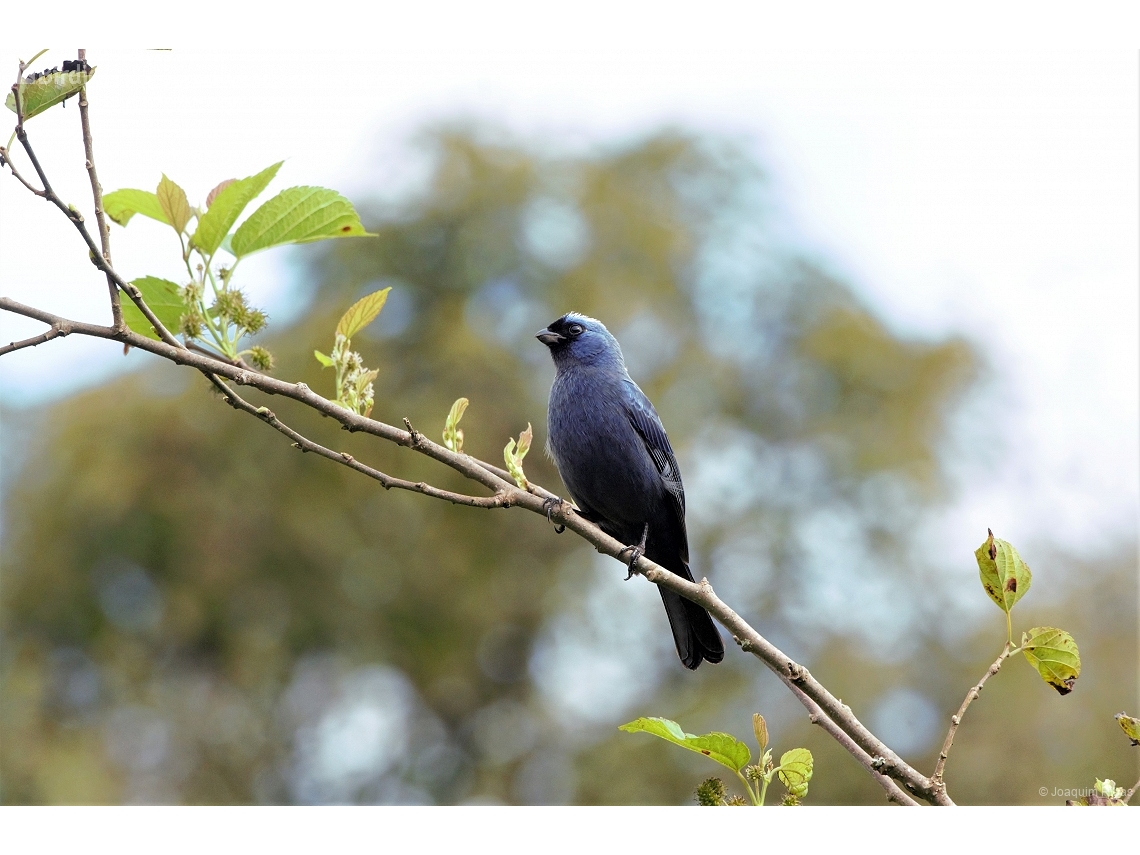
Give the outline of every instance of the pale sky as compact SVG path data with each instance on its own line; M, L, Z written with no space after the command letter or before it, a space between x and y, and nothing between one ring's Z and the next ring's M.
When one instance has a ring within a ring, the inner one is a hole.
M773 181L785 224L798 243L848 280L897 332L913 335L965 334L981 348L993 367L989 397L967 417L984 421L993 446L960 473L970 486L942 517L934 542L967 560L989 524L1014 543L1042 539L1085 551L1135 537L1140 486L1140 247L1139 64L1137 50L1011 52L997 43L983 50L905 52L828 47L782 49L770 33L760 46L725 19L719 40L705 26L695 39L680 41L686 21L675 19L669 37L583 41L580 28L549 26L535 39L473 28L465 37L391 27L378 31L368 50L209 53L179 48L169 52L88 51L98 70L89 90L98 166L104 188L154 187L164 170L197 200L222 178L248 175L281 158L287 161L273 187L324 183L351 196L381 186L396 195L422 177L424 164L411 154L410 136L427 121L463 117L504 125L524 138L573 150L670 125L730 136L755 153ZM68 222L6 175L0 176L0 294L76 318L106 322L105 287ZM110 343L72 338L2 357L0 403L12 407L46 401L147 361ZM31 120L28 130L61 196L90 209L74 103ZM169 259L174 237L156 223L135 221L127 231L113 226L113 259L124 276L177 274ZM277 318L287 316L288 254L266 253L242 264L246 284ZM0 338L4 343L43 331L41 325L0 315ZM14 69L17 49L0 49L0 67ZM36 68L74 55L50 53Z

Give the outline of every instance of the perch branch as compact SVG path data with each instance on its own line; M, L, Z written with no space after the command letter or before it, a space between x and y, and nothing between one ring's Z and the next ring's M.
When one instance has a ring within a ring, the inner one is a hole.
M346 430L366 432L408 448L444 464L497 494L509 497L500 505L514 504L546 517L545 490L523 491L496 473L496 468L465 454L456 454L412 429L405 430L353 413L314 393L303 383L290 383L245 369L196 352L141 336L130 331L71 321L0 296L0 308L50 324L69 324L72 332L119 341L179 364L271 394L291 398L341 423ZM885 777L899 782L906 791L934 804L952 804L943 787L908 765L874 735L806 670L769 642L716 596L708 582L690 583L641 556L633 569L650 581L670 589L706 608L739 642L743 650L756 656L804 702L810 699L809 714L819 714L818 724L834 736L836 730L846 734L859 752L851 752L880 782ZM603 553L619 559L626 546L577 514L567 502L552 512L553 519L571 529ZM308 449L367 473L367 467L321 446ZM289 430L274 417L272 422L247 403L259 417L284 433ZM418 492L426 492L411 482L405 482ZM296 443L305 438L287 433ZM840 742L851 751L846 739Z

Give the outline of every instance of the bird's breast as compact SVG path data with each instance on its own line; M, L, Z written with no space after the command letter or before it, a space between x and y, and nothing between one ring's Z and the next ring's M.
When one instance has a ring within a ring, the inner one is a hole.
M552 387L548 419L549 449L560 474L572 497L580 506L621 527L631 526L637 529L655 515L664 498L665 490L642 439L631 424L620 388L586 375L582 376L559 376Z

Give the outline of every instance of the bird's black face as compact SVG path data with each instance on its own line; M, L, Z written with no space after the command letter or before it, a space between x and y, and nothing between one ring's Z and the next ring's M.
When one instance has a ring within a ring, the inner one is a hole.
M600 321L574 312L565 315L537 333L536 337L548 347L556 365L564 367L575 364L589 364L595 366L610 363L618 364L624 372L624 363L618 343Z
M584 318L579 318L571 314L567 314L548 325L546 329L540 330L536 337L553 351L561 350L570 346L572 342L587 332L587 327Z

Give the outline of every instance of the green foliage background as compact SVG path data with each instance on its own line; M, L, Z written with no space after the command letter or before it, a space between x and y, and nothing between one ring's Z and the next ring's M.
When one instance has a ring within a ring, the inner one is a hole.
M5 476L0 796L5 803L336 802L691 803L706 764L665 744L616 732L617 725L641 715L667 716L692 731L748 732L753 711L765 713L777 751L804 744L816 757L811 803L881 803L881 791L841 749L807 723L794 699L750 658L730 652L724 665L688 673L677 664L656 594L641 579L622 584L623 568L529 513L469 510L382 488L350 471L294 451L279 435L212 399L204 380L165 364L147 369L39 411L4 413L7 451L19 440L19 472ZM428 186L414 199L360 206L372 238L298 251L311 306L301 323L262 337L279 359L275 373L331 395L331 376L313 361L344 309L367 291L393 286L382 318L353 343L377 367L375 417L398 425L403 417L437 439L452 401L466 395L465 450L490 461L530 421L541 444L552 368L533 331L571 308L602 318L622 341L634 376L657 405L678 451L689 494L694 564L735 608L874 724L876 710L901 687L939 713L935 736L905 756L930 771L950 713L1002 648L1005 622L980 589L940 580L910 532L948 496L943 444L958 405L983 370L967 341L911 341L889 330L841 281L781 239L761 170L729 145L670 132L586 156L556 158L478 130L449 128L427 136L436 164ZM1068 628L1080 643L1084 672L1072 696L1061 698L1012 661L987 687L958 736L946 779L957 801L1043 804L1038 788L1090 786L1094 777L1135 778L1137 758L1124 752L1111 715L1137 698L1135 543L1110 560L1023 550L1039 577L1017 620ZM395 475L461 488L460 479L403 450L350 435L286 402L267 401L289 425ZM526 459L530 479L559 491L551 464L536 452Z

